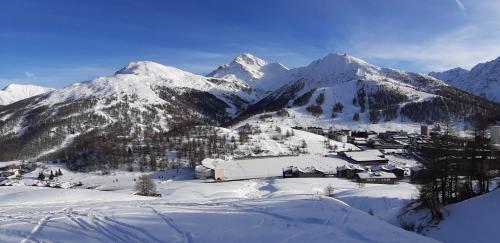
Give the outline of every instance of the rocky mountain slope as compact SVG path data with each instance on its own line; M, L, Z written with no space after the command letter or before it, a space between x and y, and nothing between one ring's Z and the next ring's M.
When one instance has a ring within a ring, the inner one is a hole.
M500 102L500 57L496 59L485 63L481 63L473 67L470 71L460 68L456 68L442 72L432 72L428 74L442 80L453 86L463 90L486 98L496 102Z
M45 93L55 89L50 88L32 85L11 84L0 90L0 106L7 105L18 101L24 99Z

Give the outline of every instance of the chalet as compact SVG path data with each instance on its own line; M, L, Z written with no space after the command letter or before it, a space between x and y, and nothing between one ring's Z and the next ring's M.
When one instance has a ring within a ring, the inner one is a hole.
M432 144L432 140L429 138L415 138L411 140L411 145L412 143L413 148L418 149L422 149L422 147L427 146L431 144Z
M282 174L283 178L287 178L298 177L298 168L294 166L290 166L282 169Z
M374 172L383 171L387 172L387 167L384 165L374 165L369 168L371 172Z
M337 132L333 134L333 139L339 142L346 143L348 142L348 135L345 134L340 132Z
M247 123L247 124L241 126L235 129L240 133L238 134L244 134L248 135L261 133L260 128L257 126L253 126Z
M379 150L384 154L404 154L405 152L405 150L403 149L381 149L383 150Z
M373 172L386 172L395 174L398 178L398 179L402 179L404 177L405 173L405 169L396 165L392 164L387 164L389 165L374 165L370 167L370 171Z
M344 134L348 136L352 136L352 131L348 129L342 129L344 130L340 130L340 133Z
M294 166L288 166L290 167L283 168L283 178L298 177L302 178L315 177L325 177L325 172L313 166L302 168Z
M363 172L357 173L355 178L358 182L365 183L390 184L394 184L396 182L397 178L395 174L386 172L380 172L382 171L378 172Z
M386 164L389 160L385 158L383 154L378 150L365 150L361 151L355 151L343 152L339 152L339 155L345 158L351 162L353 163L365 165L367 165Z
M385 171L391 173L395 174L398 179L402 179L404 177L405 173L405 169L399 166L392 164L385 166Z
M306 130L308 132L320 135L323 135L324 133L323 128L319 127L307 127Z
M352 143L358 146L365 146L369 145L367 138L357 137L352 137L350 141Z
M206 167L202 165L199 165L195 167L194 178L197 179L213 179L214 177L214 170Z
M372 148L379 149L401 149L405 148L408 144L404 142L397 140L389 140L375 139L371 139L370 141L369 139L369 144Z
M202 164L195 167L195 172L194 177L197 179L210 179L221 180L225 180L224 174L224 170L222 168L218 168L218 165L224 162L224 161L220 159L216 159L206 158L200 163Z
M394 138L397 137L407 137L407 133L403 131L387 131L382 133L381 134L380 132L378 136L383 139L385 140L389 140Z
M348 164L350 165L345 165L337 167L337 177L351 179L355 178L355 175L360 172L364 172L365 170L362 166L353 164Z

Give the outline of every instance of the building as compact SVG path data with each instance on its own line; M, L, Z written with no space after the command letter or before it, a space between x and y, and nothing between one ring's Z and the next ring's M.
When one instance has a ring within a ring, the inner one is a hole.
M356 180L361 183L367 183L386 184L393 184L396 182L397 178L395 174L386 172L361 172L356 174Z
M337 172L337 177L351 179L355 178L355 175L360 172L364 172L365 170L362 166L353 164L348 164L350 165L346 165L340 166L336 168Z
M379 139L372 139L369 141L369 145L374 148L378 150L379 149L401 149L405 148L406 143L403 142L398 140L388 141L383 140Z
M288 166L290 167L283 168L283 178L300 177L300 178L321 177L325 177L325 172L313 166L302 168L294 166Z
M383 164L387 164L389 160L385 158L383 154L378 150L374 149L370 150L357 151L343 152L339 152L339 155L344 157L351 162L356 164L369 165Z
M324 131L323 128L319 127L307 127L306 130L308 132L320 135L324 135Z
M194 178L197 179L210 179L221 180L225 180L224 174L224 170L222 168L218 168L218 165L222 164L224 161L220 159L216 159L206 158L201 163L201 165L196 166L195 169Z
M195 179L213 179L214 177L214 170L206 167L202 165L199 165L195 167L194 176Z
M214 171L214 179L219 181L226 180L226 178L224 174L224 169L222 168L215 168Z
M423 136L428 136L429 134L428 130L428 126L426 125L422 125L421 127L421 131L420 135Z
M348 135L347 135L343 133L337 132L338 133L334 133L333 137L335 138L333 139L339 142L347 143L348 141Z
M490 126L489 129L491 137L490 142L491 140L491 144L498 145L500 146L500 126Z
M405 175L405 169L399 166L392 164L385 166L385 171L391 173L395 174L398 179L402 179Z
M357 146L367 146L368 144L368 140L367 138L357 137L352 137L349 141Z

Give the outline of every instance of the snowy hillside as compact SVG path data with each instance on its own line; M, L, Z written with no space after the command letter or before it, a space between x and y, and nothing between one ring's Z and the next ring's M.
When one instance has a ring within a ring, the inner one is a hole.
M347 127L355 129L374 129L378 130L387 129L409 128L425 121L437 121L451 117L457 119L462 119L470 115L472 110L486 112L498 110L498 106L487 102L448 86L442 81L430 76L393 69L377 67L357 58L344 54L331 54L312 62L307 66L290 70L290 83L280 88L252 106L242 114L238 120L243 120L254 114L287 108L290 114L289 119L285 118L285 124L291 125L304 126L312 125L326 127L330 126L339 127Z
M500 57L496 59L485 63L481 63L475 66L469 71L461 68L457 68L442 72L432 72L428 74L440 79L458 88L500 103Z
M289 76L288 68L279 63L269 63L249 53L238 55L231 63L222 65L208 75L210 77L221 78L233 81L234 82L248 84L253 90L257 97L262 98L263 95L276 89L286 84L289 80Z
M494 241L500 239L500 233L497 228L497 223L500 216L499 204L500 198L500 191L498 189L489 193L461 202L445 207L446 214L444 220L439 223L436 227L428 228L424 234L444 242L468 242L485 243Z
M148 61L131 62L113 75L79 83L5 106L0 107L0 146L6 148L7 153L0 153L0 160L39 158L66 149L71 146L81 149L91 143L98 147L96 138L104 136L124 146L133 142L138 143L169 131L200 124L217 126L242 123L249 118L267 111L276 111L287 108L286 115L282 117L280 126L314 126L368 130L415 130L420 123L441 121L450 118L462 121L477 112L493 115L500 112L500 106L446 85L444 82L430 76L375 66L355 57L343 54L330 54L312 62L307 66L288 70L279 63L268 63L250 54L244 54L235 58L233 62L222 66L207 77L194 74L175 68Z
M323 196L323 189L332 183L339 192L354 192L350 195L355 197L358 186L353 182L337 178L310 178L246 180L221 183L209 183L199 180L183 180L183 174L173 171L160 171L150 174L162 198L132 196L134 181L140 174L136 172L113 172L107 175L99 175L95 173L77 173L69 171L59 165L47 165L45 171L61 168L64 174L54 179L64 184L73 181L82 181L82 187L69 189L16 185L3 188L0 192L0 205L3 216L0 220L0 242L7 242L219 242L349 242L438 242L432 239L402 229L349 205L338 199ZM393 192L392 196L398 197L398 190L404 195L409 186L405 183L401 185L367 185L365 189L376 188L383 192L366 197L366 193L358 195L366 198L371 197L372 204L383 203L390 194L384 193L384 188ZM22 179L28 185L31 178L36 176L40 168Z
M32 85L11 84L0 90L0 106L10 104L18 101L24 99L45 93L55 89Z
M158 90L164 87L171 89L176 89L182 92L188 92L193 90L210 93L227 102L232 105L227 97L231 95L241 95L242 100L248 97L244 91L247 87L243 84L239 84L217 79L210 79L175 68L148 61L140 61L136 62L132 62L111 76L98 78L93 80L75 84L55 92L50 93L41 103L43 105L50 105L62 102L67 102L90 97L111 97L115 96L119 98L136 96L139 102L147 104L164 104L170 102L161 97ZM230 105L230 112L233 113L237 111L237 107Z
M145 131L152 133L165 131L181 124L193 123L198 124L204 123L215 124L226 122L233 116L247 107L249 100L254 99L248 94L249 88L246 84L241 84L231 81L192 74L178 69L147 61L140 61L130 63L113 75L79 83L13 104L0 108L0 144L11 151L19 144L25 149L24 156L31 156L35 157L44 152L63 148L72 143L75 137L82 136L98 130L109 131L113 129L115 134L127 137L137 134L139 137Z

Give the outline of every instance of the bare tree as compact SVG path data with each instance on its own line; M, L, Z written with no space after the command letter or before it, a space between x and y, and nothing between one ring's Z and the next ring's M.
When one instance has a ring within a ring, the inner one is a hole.
M334 197L335 195L335 189L332 184L329 184L325 189L325 195L329 197Z
M135 185L135 190L137 191L138 195L147 196L154 196L158 194L154 183L149 176L144 174L145 175L140 176Z

